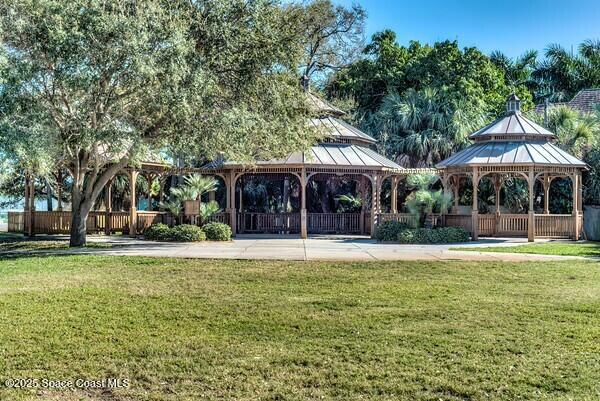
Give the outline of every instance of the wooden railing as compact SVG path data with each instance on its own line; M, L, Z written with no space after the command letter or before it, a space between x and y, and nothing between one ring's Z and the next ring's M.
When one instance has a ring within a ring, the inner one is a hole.
M291 234L296 234L300 232L300 213L237 213L237 229L239 233L268 233Z
M308 233L323 234L361 234L361 225L360 223L361 213L307 213L307 227Z
M8 221L7 224L7 228L8 232L15 233L24 233L24 212L10 212L10 210L7 214Z
M467 231L471 233L472 229L472 215L454 214L446 214L443 218L443 225L450 227L462 227Z
M230 225L230 213L220 212L214 214L207 218L201 219L199 215L188 215L184 218L188 219L190 224L201 226L201 225L213 222L217 222L226 224Z
M574 230L573 223L574 218L573 215L561 214L563 215L537 214L535 217L535 235L540 237L563 238L569 238L573 236Z
M527 214L501 214L496 233L497 236L527 236L528 230L528 224L529 218Z
M175 220L170 213L166 212L154 211L137 211L137 232L141 234L148 228L152 225L160 223L165 224L171 226L175 225Z
M397 221L405 224L411 227L416 227L418 223L418 217L412 214L404 213L383 213L379 215L379 221L378 219L379 224L388 221Z
M124 234L130 233L129 232L130 216L130 212L110 212L110 224L111 232L120 232Z
M478 216L478 234L481 236L491 236L495 235L497 226L497 219L495 214L483 214Z

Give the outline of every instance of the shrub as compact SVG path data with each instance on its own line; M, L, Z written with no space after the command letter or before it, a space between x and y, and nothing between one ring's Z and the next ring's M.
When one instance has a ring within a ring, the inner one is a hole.
M170 239L171 235L171 229L167 225L160 223L152 225L144 231L144 237L149 240L165 241Z
M398 233L397 239L400 243L407 244L437 244L448 243L465 242L469 240L469 233L461 227L445 227L444 228L428 229L423 228L415 229L405 229Z
M446 244L447 243L468 242L470 238L470 233L461 227L445 227L439 229L446 240Z
M382 223L377 226L375 231L374 238L378 241L396 241L400 232L405 230L410 227L404 223L396 221L387 221Z
M191 242L203 241L206 240L206 236L202 229L196 226L190 225L181 225L171 228L164 224L158 223L151 226L144 231L145 238L149 240L166 241Z
M182 242L195 242L202 241L206 240L206 235L204 231L200 227L192 225L185 224L179 225L171 229L171 235L170 239L173 241Z
M207 239L213 241L230 241L232 234L231 227L227 224L216 222L206 224L202 228L206 235Z

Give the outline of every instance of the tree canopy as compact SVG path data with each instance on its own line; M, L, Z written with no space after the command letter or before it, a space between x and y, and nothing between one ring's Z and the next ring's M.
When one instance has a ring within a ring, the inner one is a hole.
M7 0L0 10L0 25L2 64L0 68L0 125L2 154L31 173L42 174L47 171L46 161L52 169L62 165L72 174L72 245L85 244L85 222L87 214L107 182L123 167L137 163L151 151L168 147L174 152L184 152L210 158L221 152L227 157L243 160L281 156L312 144L312 133L305 128L306 107L297 83L296 72L302 52L302 42L297 35L298 30L280 5L271 1L205 0L195 2L150 0L143 3L115 1Z

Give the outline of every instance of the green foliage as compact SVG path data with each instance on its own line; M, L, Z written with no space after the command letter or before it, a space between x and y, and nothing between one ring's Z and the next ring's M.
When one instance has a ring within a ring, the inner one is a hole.
M406 179L407 187L411 189L423 190L427 190L434 184L439 180L439 176L434 173L422 173L418 174L413 174L409 175Z
M160 208L167 211L173 215L173 216L177 217L181 214L182 210L182 206L181 202L177 200L172 201L161 202L160 204Z
M200 215L203 220L205 220L220 212L221 210L217 202L215 201L209 201L211 202L202 203L200 206Z
M187 185L170 189L171 196L174 198L174 201L178 201L180 203L186 201L190 201L198 199L198 191L194 188Z
M469 241L469 233L461 227L442 227L444 228L427 229L429 228L406 229L399 232L396 239L401 243L406 244L431 244L454 243L465 242Z
M217 180L212 177L204 177L199 174L193 174L188 176L184 177L185 183L184 187L189 191L189 195L195 194L195 197L190 199L181 199L184 200L194 200L199 199L205 194L212 191L215 191L217 187Z
M441 190L434 191L430 189L434 183L440 179L438 175L430 173L418 174L408 176L407 181L407 187L417 189L406 197L405 205L411 214L415 215L418 219L420 227L423 224L425 215L433 213L439 213L446 212L452 201L452 196L445 193Z
M207 239L213 241L227 241L231 240L232 233L231 228L229 225L217 222L213 222L207 224L202 227L203 230L206 234Z
M200 227L186 224L176 226L171 228L165 224L160 223L152 225L144 231L144 237L149 240L164 241L189 242L197 242L206 240L206 235Z
M171 228L167 225L161 223L153 224L144 231L144 237L149 240L164 241L170 240L171 236Z
M303 50L299 15L287 12L277 2L236 0L228 1L202 0L193 2L149 0L142 3L111 0L101 2L42 0L7 0L0 6L0 101L2 105L0 120L0 154L11 157L30 171L58 170L59 165L73 167L72 210L84 221L108 181L122 168L144 159L149 152L165 148L189 158L215 158L219 156L242 161L287 156L290 152L307 148L314 140L315 132L306 129L307 103L297 83L296 70ZM79 245L85 244L85 225L73 225L72 240Z
M584 176L584 181L585 185L584 190L584 200L585 204L596 205L600 205L600 147L596 145L589 153L586 160L591 169Z
M170 240L178 242L193 242L204 241L207 237L204 231L200 227L186 224L181 224L183 225L178 225L172 228L170 234Z
M536 68L532 75L538 83L539 89L537 94L539 98L549 98L552 102L570 100L580 89L600 87L600 40L587 40L579 45L578 51L575 55L570 51L557 44L549 45L545 53L545 59L537 63Z
M356 213L360 212L363 202L363 200L358 196L353 195L349 194L344 194L337 197L337 199L340 203L340 207L341 206L338 210L339 213Z
M468 99L470 108L482 109L486 113L495 115L503 111L505 99L513 89L505 83L503 71L493 64L490 58L475 48L460 49L456 41L437 42L431 46L412 41L408 47L397 45L395 33L390 30L374 34L371 42L364 50L368 57L353 64L347 69L335 75L328 86L329 95L345 97L351 96L356 98L360 112L376 112L380 107L385 96L394 92L403 95L410 87L417 91L427 88L435 90L450 103L456 104ZM531 96L526 89L519 87L516 92L525 102L526 106L530 106Z
M298 14L303 28L302 38L305 50L300 72L308 77L315 77L320 81L330 70L337 70L356 60L362 49L366 13L363 7L356 3L348 7L333 4L332 0L313 0L304 4L291 7L290 11Z
M373 236L377 241L385 241L383 242L392 241L396 241L399 234L409 228L409 226L403 223L396 221L385 221L377 226L375 232Z

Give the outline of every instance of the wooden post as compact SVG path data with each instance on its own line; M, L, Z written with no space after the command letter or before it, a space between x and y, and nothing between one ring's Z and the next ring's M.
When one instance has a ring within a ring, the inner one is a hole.
M56 177L57 179L57 211L63 211L62 197L63 183L63 177L62 172L63 171L59 170Z
M391 188L391 213L395 214L398 213L397 206L397 195L398 179L397 175L392 177Z
M112 207L112 179L108 181L106 186L105 213L105 235L110 235L112 230L112 223L111 219Z
M502 184L502 178L498 175L496 175L494 180L495 198L495 223L494 236L500 231L500 195Z
M26 173L25 178L25 184L24 207L24 233L29 236L33 236L32 225L32 219L30 207L31 203L30 202L30 181L31 179L28 173Z
M579 210L578 212L579 204L579 184L580 186L579 177L580 177L578 173L573 173L571 177L572 183L572 187L573 205L572 209L573 221L574 232L573 233L573 238L575 241L579 240L580 227L579 226Z
M365 176L361 174L357 182L357 191L361 198L361 204L359 220L359 230L361 234L365 235L365 205L366 195Z
M458 214L459 210L459 197L460 183L461 177L457 176L452 176L454 182L453 186L454 206L454 213Z
M375 229L378 223L379 214L380 210L380 188L381 190L380 176L376 173L373 177L372 184L372 194L371 217L371 236L375 235Z
M228 194L228 198L230 218L230 224L233 236L237 235L237 223L236 218L237 220L235 205L235 173L232 169L229 176Z
M472 174L472 187L473 185L472 193L472 240L477 241L479 236L478 233L478 195L479 173L478 168L474 166Z
M307 182L306 171L304 167L302 167L300 182L301 188L301 238L306 239L308 230L307 225L307 220L306 197L306 192Z
M156 177L154 173L148 173L145 177L148 185L147 196L147 203L148 201L147 211L151 211L153 210L152 201L152 185Z
M549 214L549 200L550 202L549 195L551 183L551 180L548 175L549 174L545 173L543 179L544 200L544 214Z
M528 175L529 199L528 224L528 242L534 242L535 238L535 225L534 202L534 192L535 178L534 173L531 168Z
M139 172L132 169L129 174L130 186L130 197L131 201L130 214L129 234L131 237L135 237L137 233L137 215L136 192L136 182Z

